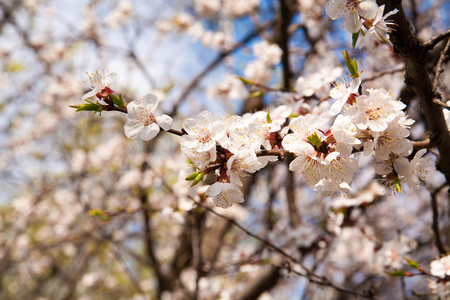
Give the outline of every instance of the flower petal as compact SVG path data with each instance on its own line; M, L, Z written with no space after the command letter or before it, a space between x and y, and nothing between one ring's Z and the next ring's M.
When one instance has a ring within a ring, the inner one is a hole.
M145 127L141 130L139 137L143 140L146 141L148 141L154 138L159 133L160 129L160 128L157 124L153 123Z
M155 118L157 123L162 129L166 131L170 129L171 129L173 123L173 119L169 116L164 114L165 115L158 116Z

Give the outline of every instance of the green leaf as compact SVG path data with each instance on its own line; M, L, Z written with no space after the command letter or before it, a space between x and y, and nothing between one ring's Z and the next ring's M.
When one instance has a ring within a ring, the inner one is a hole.
M88 213L89 216L102 216L104 215L104 211L100 209L92 209L94 210L90 210Z
M356 58L351 59L346 49L344 53L344 50L342 53L344 57L347 67L350 73L350 77L355 78L359 77L362 72L359 73L358 70L357 61L356 63Z
M394 277L402 277L407 276L407 273L406 272L394 269L394 271L392 272L386 272L386 274Z
M418 263L418 262L412 260L407 258L403 258L407 261L408 265L416 269L420 269L419 270L421 269Z
M357 32L352 34L352 45L353 49L355 48L357 41L359 37L359 35L362 30L361 29Z
M184 179L187 181L192 181L196 179L196 178L199 174L199 172L195 172L191 174Z
M259 90L260 91L256 91L252 93L248 96L249 98L258 97L262 96L264 94L263 91Z
M401 193L401 183L398 177L396 177L396 178L392 184L395 188L400 195Z
M270 117L270 107L267 113L266 118L267 123L272 123L272 121Z
M244 78L240 76L237 78L239 79L243 82L250 85L253 85L253 82L250 80Z
M312 145L316 148L321 145L321 140L319 136L314 132L312 135L307 138Z
M193 182L191 186L192 187L199 183L203 180L204 174L203 172L199 172L199 173Z
M98 112L100 113L103 109L103 107L97 103L89 102L91 101L86 100L87 104L73 105L70 106L70 107L78 109L75 111L94 111L94 113Z
M99 217L102 221L109 221L111 217L110 216L109 214L104 211L100 209L93 209L88 212L88 215L93 216Z
M108 95L110 96L113 101L113 103L119 107L119 108L123 108L123 109L125 108L125 104L123 100L121 95L118 96L120 97L118 97L113 94Z

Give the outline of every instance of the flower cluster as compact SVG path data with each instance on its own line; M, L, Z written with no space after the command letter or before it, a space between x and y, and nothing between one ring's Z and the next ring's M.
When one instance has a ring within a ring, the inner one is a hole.
M390 16L397 13L397 9L384 14L385 5L378 6L374 0L329 0L325 7L325 11L330 18L334 20L344 17L344 28L348 30L350 33L357 34L357 38L361 32L362 36L358 47L367 46L373 48L379 43L386 42L390 44L389 37L389 33L390 29L387 25L391 26L395 24L386 20Z
M384 89L368 89L363 93L360 77L355 77L350 84L339 82L330 91L330 99L324 101L319 109L282 105L272 110L246 114L241 117L235 116L215 118L211 112L205 110L196 118L187 118L183 123L183 131L179 131L181 150L198 171L189 177L195 183L200 182L205 174L215 172L217 181L206 190L206 195L212 197L216 205L226 209L235 202L243 202L244 198L239 186L243 185L241 178L266 166L267 162L277 160L281 152L268 152L274 149L295 157L289 165L289 170L296 173L312 189L332 196L351 191L351 183L355 174L359 168L356 153L360 152L373 158L376 173L381 176L386 190L390 193L400 193L405 183L411 190L419 187L420 179L424 180L434 164L429 158L424 158L427 149L419 150L412 160L408 159L413 150L412 142L408 139L413 120L408 118L403 110L407 106ZM155 112L159 102L157 96L150 94L125 106L114 94L108 86L111 76L104 72L104 76L98 75L89 83L93 90L87 95L95 95L109 104L106 108L118 103L119 108L125 107L128 119L124 127L125 135L130 138L139 138L146 141L153 139L159 132L161 127L164 131L172 130L172 118L166 115L161 115ZM274 63L278 55L274 49ZM88 105L100 105L92 103Z
M332 127L332 131L337 142L342 143L347 150L343 152L349 153L349 145L353 146L352 151L362 151L365 155L374 157L376 166L375 170L377 174L382 175L384 183L390 193L401 192L403 183L407 184L410 189L416 189L419 185L419 179L425 179L433 165L431 159L421 157L426 153L425 149L419 150L411 161L407 157L412 153L413 147L408 137L410 133L410 126L415 122L408 118L403 110L407 106L384 89L367 89L368 95L358 95L359 79L355 79L348 88L343 82L333 88L330 95L338 100L332 106L333 113L342 108L342 114L337 117Z
M184 121L183 127L187 134L182 136L180 142L182 151L198 168L206 173L210 170L215 170L217 179L215 183L206 191L206 195L213 197L215 205L225 208L230 206L235 202L244 202L243 194L238 187L242 185L241 177L259 170L266 165L269 159L277 159L272 157L258 157L255 152L263 148L269 150L275 146L279 146L277 135L281 128L279 123L273 122L267 122L265 114L249 114L243 117L234 116L215 119L209 111L204 111L196 118L189 118Z

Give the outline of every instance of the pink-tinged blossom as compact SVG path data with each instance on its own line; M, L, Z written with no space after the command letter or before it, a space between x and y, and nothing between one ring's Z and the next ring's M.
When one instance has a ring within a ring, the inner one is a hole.
M208 188L206 192L206 196L212 197L215 205L222 208L227 208L231 206L235 202L239 203L243 203L244 199L242 191L240 190L238 186L232 183L222 182L216 182Z
M358 164L356 159L350 158L345 158L341 156L339 152L331 152L326 156L324 160L325 166L326 178L333 182L342 183L348 183L352 180L354 175L358 168Z
M253 114L249 113L243 115L242 120L247 126L246 132L242 134L249 134L249 144L245 147L250 149L259 150L261 146L268 150L272 150L272 144L275 143L275 135L281 128L280 124L275 122L267 123L267 112L263 111L259 111Z
M362 36L360 40L359 47L361 50L362 46L367 46L372 49L377 45L383 42L385 42L392 45L389 39L389 33L392 29L387 25L392 26L396 24L392 22L386 21L387 18L397 13L398 11L396 8L383 16L385 5L383 5L378 8L376 15L373 20L369 19L363 23L364 27L367 29Z
M377 265L384 268L379 271L384 271L387 269L399 269L407 264L406 257L407 259L407 254L417 247L417 243L413 240L411 240L402 235L399 238L383 243L382 247L376 254Z
M139 138L145 141L153 139L159 132L161 128L166 131L171 128L173 121L171 117L165 114L158 116L155 111L159 103L157 96L153 94L148 94L141 100L133 101L127 105L127 121L124 127L125 134L127 137L132 139Z
M197 13L205 17L209 17L214 15L215 14L220 10L221 4L220 5L220 0L194 0L195 9Z
M326 227L327 231L333 233L338 237L341 233L342 229L342 225L344 221L344 215L342 212L332 213L334 212L329 212L328 214L328 218Z
M244 70L244 74L245 78L252 81L257 83L264 84L268 83L273 74L272 67L266 64L263 60L257 59L247 64L246 68Z
M216 142L226 137L225 127L222 123L213 121L213 116L211 112L207 111L203 111L196 119L192 118L186 119L183 123L183 128L188 134L181 136L180 143L183 147L188 148L194 149L199 152L208 151L216 147Z
M88 99L97 95L97 97L102 98L106 97L113 92L108 86L114 81L117 75L116 73L112 73L107 70L102 70L100 74L97 70L95 73L90 74L88 80L85 81L89 86L92 90L82 96L82 100Z

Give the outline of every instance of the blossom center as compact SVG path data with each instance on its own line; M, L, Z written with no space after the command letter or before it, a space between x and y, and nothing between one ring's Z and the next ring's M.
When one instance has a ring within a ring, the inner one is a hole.
M142 123L146 126L150 125L156 122L156 121L155 117L151 111L143 110L142 110L140 114L141 120Z
M350 11L355 11L359 4L360 4L361 0L347 0L346 5L347 9Z
M199 130L198 130L197 134L197 138L199 142L204 143L205 143L211 140L211 133L208 129L203 127Z
M378 108L371 108L367 110L365 112L369 120L375 120L379 118L381 118L380 117L382 113L382 108L380 107L376 107Z

